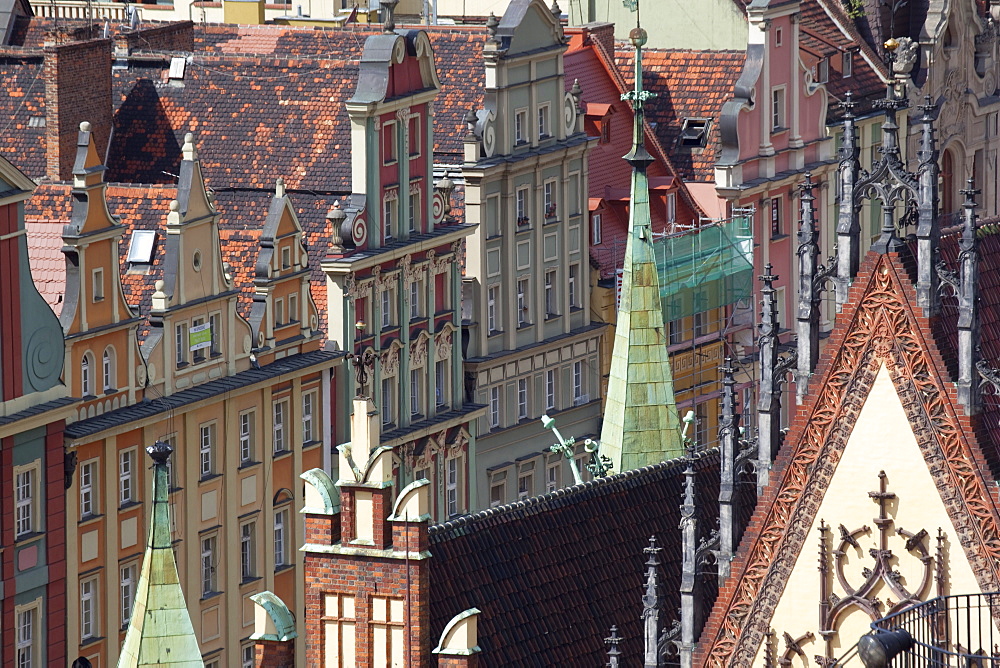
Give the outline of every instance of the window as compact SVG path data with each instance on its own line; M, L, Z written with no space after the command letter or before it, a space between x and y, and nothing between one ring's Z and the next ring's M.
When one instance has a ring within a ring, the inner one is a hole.
M519 144L527 141L526 133L527 115L527 110L522 109L515 111L514 127L515 143Z
M775 47L782 47L782 42L783 32L781 27L777 27L775 31Z
M393 414L392 390L393 391L391 379L383 379L381 396L382 404L382 424L386 425L394 423Z
M255 643L249 643L241 646L241 668L254 668L255 662Z
M102 359L102 368L103 390L106 393L114 392L116 388L115 375L114 352L113 348L109 347L103 352Z
M299 322L301 318L298 307L298 294L293 292L287 296L288 303L287 323Z
M552 368L546 371L546 410L554 410L556 406L555 372Z
M178 481L175 475L174 468L174 457L167 458L167 464L166 462L168 490L172 491L178 487L177 483ZM169 445L176 451L176 433L162 438L160 440ZM175 515L171 514L172 525L175 520Z
M553 315L557 313L555 292L556 270L545 272L545 307L547 315Z
M599 124L599 144L606 144L610 142L611 138L611 121L610 114L606 114L601 120Z
M595 213L591 215L592 245L597 245L602 243L602 215L599 213Z
M245 411L239 414L239 427L240 459L242 465L251 462L254 456L254 445L255 411Z
M241 576L244 581L254 578L256 575L256 553L255 522L248 522L240 526L240 550Z
M546 469L546 492L552 492L560 487L560 463L559 459L556 459L548 463Z
M378 648L381 655L378 662L369 664L387 668L408 665L405 655L404 635L408 632L403 621L406 619L404 601L400 599L392 599L375 596L371 598L372 610L372 645ZM343 663L344 666L356 664Z
M322 623L328 663L335 666L352 666L356 665L355 597L350 595L326 594L323 598L323 610Z
M274 301L275 318L275 326L278 327L287 324L288 320L287 321L284 305L284 299L279 298Z
M577 291L577 276L579 269L579 265L574 264L569 266L568 289L569 304L571 308L575 308L579 306Z
M499 286L489 286L487 293L487 318L488 332L493 333L499 331L499 320L498 316Z
M96 302L103 300L105 292L104 287L104 273L103 268L98 268L93 270L93 301Z
M853 52L846 52L842 54L842 74L843 78L848 78L853 76Z
M776 197L771 199L770 205L771 221L771 237L774 238L782 235L782 201L781 197Z
M210 323L210 354L214 356L221 354L219 343L221 335L221 315L217 313L210 315L209 321ZM291 305L291 301L292 297L289 297Z
M420 281L414 279L409 286L409 299L410 319L421 318L420 300L421 288Z
M528 205L528 187L517 188L515 195L516 221L518 226L522 226L530 224L530 219Z
M490 387L489 410L490 428L498 428L500 424L500 389L498 386Z
M694 338L696 338L704 336L706 332L705 321L705 312L698 312L693 315Z
M521 279L517 281L517 300L518 322L519 326L524 325L529 323L529 317L527 297L528 287L528 279Z
M286 435L287 401L284 400L273 403L273 423L272 427L273 433L273 452L278 453L286 451L288 447Z
M383 329L392 326L392 309L391 307L392 297L390 288L381 292L381 320Z
M666 210L667 222L672 225L676 223L676 193L668 193L666 199Z
M383 233L384 241L387 242L393 238L395 201L387 199L383 204Z
M202 538L201 543L201 562L202 598L209 596L217 591L217 556L216 551L217 547L215 535Z
M522 470L518 477L518 500L524 500L533 495L533 471L529 470Z
M669 333L669 345L676 345L682 343L684 334L683 323L681 319L670 320L668 325Z
M555 199L555 182L547 182L543 184L543 190L544 212L546 218L552 218L556 216L557 209Z
M679 146L684 147L696 148L706 146L710 119L702 118L684 118L679 141Z
M290 526L289 521L289 511L286 507L282 509L275 511L274 518L274 545L275 567L278 568L290 564L289 550L288 549L290 544L289 535Z
M409 143L409 154L411 158L419 156L421 153L420 128L420 118L419 114L414 114L409 117L408 121L409 135L408 139Z
M137 567L134 563L120 567L121 620L123 628L126 627L131 617L135 599L137 579Z
M16 611L16 668L33 668L40 666L40 662L36 662L35 629L37 621L38 607Z
M81 640L85 641L98 635L98 625L97 620L98 614L96 597L97 597L98 582L96 578L82 581L80 585L80 620Z
M518 415L518 419L521 420L528 418L528 410L527 387L528 383L527 379L521 378L517 382Z
M188 343L187 328L187 324L177 324L175 328L176 362L178 366L180 366L187 363Z
M283 270L287 270L291 268L291 248L288 246L286 246L281 249L281 267Z
M204 330L205 322L204 318L197 318L191 321L192 326L190 331L191 337L195 341L188 341L192 344L201 338L192 335L197 334ZM197 348L192 351L194 352L193 361L197 363L203 361L205 358L205 348L197 344L195 345L190 345L189 348ZM280 314L275 318L282 321L283 315Z
M421 414L420 379L420 370L415 369L410 371L410 410L411 416Z
M383 125L383 160L384 164L390 164L397 160L397 130L395 122L388 122Z
M417 222L419 218L420 206L420 199L419 192L410 192L408 199L408 230L411 232L415 232L417 228Z
M785 91L783 87L780 87L772 89L772 132L776 132L785 129L786 125L785 116Z
M202 478L210 476L214 473L214 452L215 430L215 423L200 426L200 446L199 450L200 454L200 470Z
M35 516L34 499L35 469L32 468L15 473L15 539L35 532Z
M816 83L827 83L829 79L829 58L823 58L817 63L816 76Z
M446 469L447 473L446 480L446 496L448 517L452 517L458 514L459 510L458 497L459 465L459 458L449 458L446 462Z
M86 397L90 396L94 396L93 379L94 367L91 354L87 351L84 355L81 361L81 387L82 395Z
M538 128L538 135L540 139L550 136L549 115L549 104L544 104L539 107L537 112Z
M490 492L490 507L496 507L506 503L506 482L505 477L501 478L497 478L491 481Z
M122 450L119 454L119 506L125 506L131 503L135 500L134 493L134 479L133 481L136 451L135 449Z
M80 464L80 519L86 519L97 514L96 512L97 500L95 497L95 487L98 483L97 476L97 459L90 459L92 460Z
M577 361L573 363L573 376L574 400L579 401L584 398L583 379L583 365L581 361Z
M317 396L315 392L308 392L303 394L302 399L302 437L303 443L308 444L318 440L314 420L314 410Z
M447 390L446 385L445 361L437 361L435 364L435 382L436 404L439 408L446 405Z

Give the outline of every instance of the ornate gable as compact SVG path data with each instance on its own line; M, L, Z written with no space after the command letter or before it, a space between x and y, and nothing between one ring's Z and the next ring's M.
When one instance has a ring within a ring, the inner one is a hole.
M706 666L751 665L759 657L777 608L785 596L820 598L816 593L795 591L787 585L800 556L814 558L818 537L809 528L837 520L817 516L882 368L886 371L955 534L949 543L956 560L963 551L981 591L995 591L1000 584L1000 524L990 486L992 480L974 436L972 421L960 410L948 370L932 338L930 322L912 308L917 301L906 262L899 254L870 255L856 282L809 390L809 399L798 412L773 471L771 485L760 500L733 567L734 579L725 584L703 634L698 653L699 663ZM856 481L857 491L864 496L878 485L879 449L884 442L865 442L871 458L871 476ZM908 530L934 532L938 527L904 527ZM854 643L844 639L839 645L844 650ZM929 552L930 538L921 543ZM873 504L871 517L879 512Z

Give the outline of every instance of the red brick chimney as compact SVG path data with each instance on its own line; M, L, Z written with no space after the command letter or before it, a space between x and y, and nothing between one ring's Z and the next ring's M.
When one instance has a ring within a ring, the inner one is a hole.
M99 155L103 158L106 154L112 123L112 64L111 39L96 39L64 43L46 42L44 49L44 69L46 117L46 175L49 179L62 181L71 180L80 123L84 121L90 122Z

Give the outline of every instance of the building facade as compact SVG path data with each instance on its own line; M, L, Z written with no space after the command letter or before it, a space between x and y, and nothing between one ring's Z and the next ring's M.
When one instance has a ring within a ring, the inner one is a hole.
M566 90L563 59L567 48L560 19L541 1L515 0L496 24L487 25L490 35L482 52L486 76L484 107L469 113L464 166L466 220L479 226L469 241L465 275L464 324L466 391L469 398L487 406L478 443L480 486L479 509L561 487L571 481L563 457L546 451L553 439L537 419L545 413L555 418L563 432L574 436L597 435L602 393L600 346L605 326L592 322L588 217L588 139L578 90Z

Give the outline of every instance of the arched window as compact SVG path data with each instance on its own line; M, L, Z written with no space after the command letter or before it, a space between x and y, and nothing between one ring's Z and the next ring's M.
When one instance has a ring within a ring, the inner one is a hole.
M84 354L81 363L81 390L83 396L90 396L94 394L93 389L93 372L94 372L92 356L90 352Z
M102 364L102 369L103 389L105 393L116 390L115 365L115 353L113 347L108 346L103 353Z

